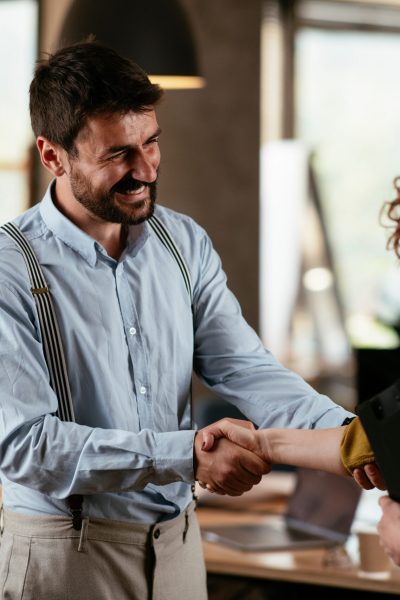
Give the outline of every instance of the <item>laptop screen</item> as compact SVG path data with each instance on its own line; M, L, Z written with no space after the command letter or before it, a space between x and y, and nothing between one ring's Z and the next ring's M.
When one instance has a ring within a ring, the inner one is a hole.
M286 516L289 521L294 520L298 523L315 528L334 531L345 536L349 534L360 496L361 490L352 478L337 475L321 471L301 468L298 472L296 487L289 501Z

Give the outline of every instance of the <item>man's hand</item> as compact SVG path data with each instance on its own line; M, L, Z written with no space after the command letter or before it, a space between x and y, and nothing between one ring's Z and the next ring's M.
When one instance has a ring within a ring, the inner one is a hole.
M368 463L363 467L359 467L355 469L352 473L353 477L359 486L364 489L367 490L371 489L375 487L381 490L386 490L386 485L380 471L376 463Z
M378 531L380 538L380 542L387 553L397 565L400 565L400 504L392 500L388 496L380 497L379 503L382 509L383 513L382 517L378 525Z
M196 436L194 446L195 478L207 486L209 490L222 495L226 494L237 496L250 489L261 480L262 475L268 473L271 469L270 465L242 444L238 445L234 440L227 439L227 430L239 430L248 434L249 438L245 437L244 442L250 442L255 433L254 428L250 422L225 419L199 431ZM242 423L239 427L233 423Z
M223 438L227 439L241 447L253 452L263 460L266 461L265 451L262 445L261 439L258 435L252 423L248 421L225 418L202 429L201 434L203 439L202 450L207 451L212 449L216 440Z

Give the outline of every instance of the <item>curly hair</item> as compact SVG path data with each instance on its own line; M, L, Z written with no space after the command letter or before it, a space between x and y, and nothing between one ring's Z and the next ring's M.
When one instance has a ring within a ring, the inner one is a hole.
M394 250L397 256L400 258L400 177L396 177L393 182L394 187L396 191L396 198L391 201L387 202L384 206L385 211L387 216L390 220L394 222L394 229L389 238L387 243L387 247Z

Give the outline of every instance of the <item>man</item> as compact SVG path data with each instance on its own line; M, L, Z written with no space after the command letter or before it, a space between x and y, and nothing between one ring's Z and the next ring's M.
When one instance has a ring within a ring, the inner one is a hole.
M271 467L254 453L221 438L212 452L201 452L202 437L191 426L189 394L192 368L213 391L235 404L251 420L262 427L322 428L341 425L350 415L276 362L241 316L239 305L227 288L220 262L205 232L189 218L155 205L160 131L154 111L162 93L137 66L96 43L87 42L63 49L38 66L30 90L31 119L42 163L54 178L42 202L14 220L39 259L55 304L64 350L76 422L64 422L56 415L58 400L50 384L37 314L23 257L11 239L0 235L0 328L2 361L0 367L0 431L1 477L4 489L5 523L0 553L0 585L5 597L83 599L202 599L206 597L205 573L198 527L193 512L191 486L196 478L217 492L238 495L251 488ZM83 494L83 523L74 528L67 498ZM153 211L172 242L163 243L151 224ZM191 284L177 265L177 255L187 267Z

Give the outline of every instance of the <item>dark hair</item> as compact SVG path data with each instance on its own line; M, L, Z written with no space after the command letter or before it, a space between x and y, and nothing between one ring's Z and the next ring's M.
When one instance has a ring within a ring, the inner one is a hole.
M387 216L395 223L394 230L389 238L388 243L388 247L394 249L396 254L400 259L400 177L395 178L393 183L396 191L396 198L390 202L386 203L385 207Z
M147 75L136 63L121 56L113 50L94 41L86 41L60 49L45 60L38 62L30 88L30 112L32 126L35 136L41 135L64 148L69 153L75 153L74 143L87 118L96 114L138 112L147 110L155 105L160 99L163 92L159 86L151 83Z

